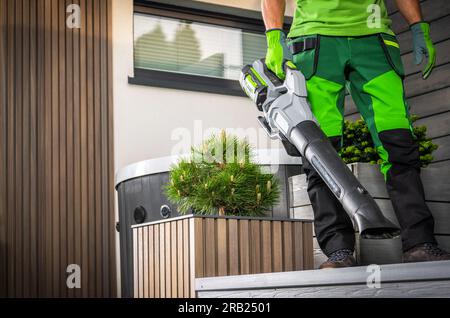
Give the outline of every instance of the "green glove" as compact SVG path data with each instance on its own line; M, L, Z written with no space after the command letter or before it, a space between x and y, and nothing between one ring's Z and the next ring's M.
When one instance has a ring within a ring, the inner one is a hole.
M417 65L421 64L425 56L428 60L425 68L422 73L423 79L427 79L431 73L435 65L436 57L436 51L430 37L430 31L429 24L425 22L419 22L411 25L410 27L413 37L413 51L415 59L415 64Z
M287 46L286 41L286 37L282 29L271 29L266 32L267 44L266 65L270 71L271 71L278 77L282 80L286 79L283 65L284 60L292 60L292 56Z

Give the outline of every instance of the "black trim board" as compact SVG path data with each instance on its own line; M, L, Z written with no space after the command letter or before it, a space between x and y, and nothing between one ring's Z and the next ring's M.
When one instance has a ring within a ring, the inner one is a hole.
M129 77L128 81L129 84L150 86L154 87L169 88L183 90L220 94L225 95L239 96L244 97L245 95L240 86L239 81L218 78L201 76L177 73L161 71L141 69L134 69L134 77Z

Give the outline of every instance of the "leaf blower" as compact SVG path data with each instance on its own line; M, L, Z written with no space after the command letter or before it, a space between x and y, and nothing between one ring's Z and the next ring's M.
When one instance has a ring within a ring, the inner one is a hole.
M240 83L243 90L256 104L258 108L264 115L258 118L261 125L272 139L280 139L290 156L300 156L311 164L342 205L359 231L362 238L373 238L386 239L399 235L399 228L384 216L377 204L368 192L360 183L340 157L320 128L318 123L313 115L307 99L306 81L303 75L290 60L285 62L286 78L283 83L274 73L268 70L263 58L243 68L240 79Z

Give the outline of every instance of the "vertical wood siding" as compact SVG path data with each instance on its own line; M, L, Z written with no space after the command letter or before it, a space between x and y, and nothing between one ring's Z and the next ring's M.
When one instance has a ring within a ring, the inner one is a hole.
M116 284L115 277L113 153L111 47L111 0L0 0L0 238L0 296L19 297L115 297ZM80 5L82 25L80 29L71 29L66 27L67 7L71 3ZM66 285L68 264L81 265L81 289L69 290Z
M195 216L175 219L133 227L134 294L135 298L184 298L195 297L195 278L306 270L313 268L313 234L311 222L267 220L253 220L234 218L218 218Z

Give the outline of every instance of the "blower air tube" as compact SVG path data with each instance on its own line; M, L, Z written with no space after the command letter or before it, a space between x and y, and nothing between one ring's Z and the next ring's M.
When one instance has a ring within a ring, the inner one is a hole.
M291 131L290 136L286 136L289 141L297 148L302 156L313 166L336 197L340 201L348 215L357 226L362 238L385 239L394 237L400 234L399 228L384 216L375 201L361 184L335 151L328 139L315 122L309 120L300 123Z

